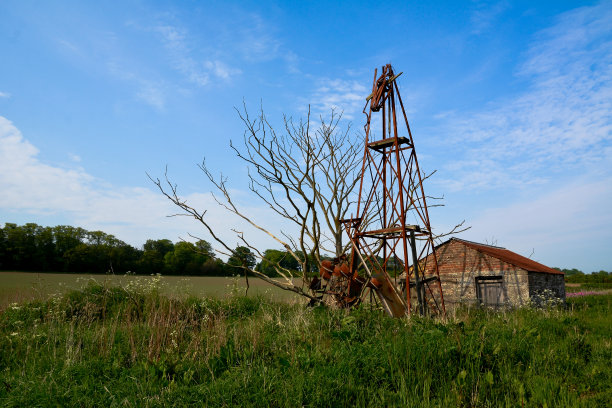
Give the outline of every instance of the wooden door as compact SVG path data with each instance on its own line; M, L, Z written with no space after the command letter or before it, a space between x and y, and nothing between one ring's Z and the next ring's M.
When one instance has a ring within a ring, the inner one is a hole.
M489 276L485 277L480 277L476 278L476 287L477 297L480 304L486 306L491 306L496 307L502 305L503 281L501 276Z

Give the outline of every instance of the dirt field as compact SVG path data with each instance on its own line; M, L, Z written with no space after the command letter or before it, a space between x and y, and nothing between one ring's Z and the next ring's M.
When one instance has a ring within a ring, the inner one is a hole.
M150 283L153 278L145 276L127 276L105 275L41 273L27 272L0 272L0 308L12 303L32 299L42 299L72 289L78 289L84 286L92 279L100 283L108 285L126 285L131 282ZM244 278L214 277L190 277L162 276L160 283L160 288L163 293L172 296L186 297L190 295L223 297L236 292L243 294L246 288ZM281 300L296 300L301 301L299 296L277 288L257 278L249 278L250 286L249 295L264 294L272 299Z

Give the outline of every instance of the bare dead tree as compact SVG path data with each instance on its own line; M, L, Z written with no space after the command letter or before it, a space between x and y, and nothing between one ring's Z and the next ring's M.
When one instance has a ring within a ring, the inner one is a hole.
M340 131L339 125L342 115L332 111L329 120L320 117L316 129L312 130L310 112L305 120L294 122L292 118L283 116L283 133L276 133L261 108L256 118L251 118L245 108L238 113L245 126L245 131L240 145L229 143L237 156L249 165L249 188L278 215L287 220L296 227L291 231L280 231L275 234L265 227L258 224L236 206L228 190L225 177L215 178L204 162L199 166L214 186L219 196L213 195L218 204L272 238L290 254L300 265L300 276L295 276L295 272L267 260L283 279L273 279L244 265L243 269L275 285L301 294L313 299L307 292L308 273L319 268L322 254L329 253L339 256L346 251L342 241L343 228L340 220L345 217L351 203L352 196L359 179L357 173L363 147L363 137L352 134L350 124ZM220 247L217 252L230 256L234 251L211 227L205 218L206 211L201 211L188 204L178 193L176 184L171 183L166 174L164 180L150 178L163 194L182 210L181 215L191 216L200 222ZM242 232L234 230L243 245L252 250L258 259L264 259L264 254L249 241ZM300 284L294 284L294 277L300 277Z
M177 185L171 182L168 177L166 171L163 181L158 178L152 178L149 174L148 176L161 192L165 196L174 204L182 210L182 212L170 216L187 216L192 217L198 221L203 225L210 235L221 247L214 249L219 253L229 256L235 254L235 250L231 247L218 235L205 218L206 210L199 210L188 204L186 200L179 195ZM294 273L275 262L270 262L276 271L282 278L281 280L272 278L258 271L243 264L240 268L244 270L245 275L251 273L269 283L282 289L291 291L317 302L319 300L314 297L304 288L303 284L297 286L294 282ZM225 201L223 202L216 199L218 203L232 213L237 215L254 227L266 233L282 245L290 252L292 256L298 257L288 244L284 242L266 229L258 225L239 211L232 200L226 186L226 180L221 176L218 181L214 180L211 173L202 165L202 168L223 196ZM258 258L263 259L263 254L246 240L240 231L233 230L249 249L254 250Z
M300 230L296 238L283 234L305 257L303 267L309 269L308 259L320 259L322 251L333 254L337 257L344 253L346 248L342 245L343 228L340 220L346 217L359 179L358 171L363 147L363 137L352 134L350 124L342 130L337 129L342 116L332 110L329 120L320 117L319 127L311 132L310 110L305 121L294 122L292 118L284 116L284 133L278 134L268 121L263 110L252 120L245 107L238 113L246 128L241 146L230 143L238 157L249 165L250 189L275 212L295 225Z
M227 181L222 175L216 178L203 161L199 166L213 185L217 193L213 195L218 204L253 227L271 237L295 259L301 267L298 274L272 261L266 260L282 278L275 279L245 265L241 266L246 276L250 273L280 288L292 291L315 301L320 300L311 294L306 286L310 281L308 274L320 267L322 254L330 253L340 258L347 251L351 243L343 244L343 226L340 221L346 217L356 197L356 188L359 182L364 148L364 137L351 132L350 124L340 129L341 115L332 110L329 120L320 117L314 130L309 109L306 119L295 122L291 117L283 116L283 132L277 132L267 118L262 108L255 117L250 117L244 105L242 111L236 111L246 127L240 144L230 143L231 147L239 158L249 166L249 189L274 212L294 226L293 231L273 231L259 224L236 205L227 187ZM160 191L182 211L179 215L192 217L201 223L210 235L220 246L216 251L227 256L234 254L235 249L222 239L218 232L213 230L205 217L206 211L194 208L180 197L176 185L169 180L166 172L163 180L150 178ZM264 254L240 231L232 229L244 246L252 250L257 258L264 259ZM455 233L462 224L452 229Z

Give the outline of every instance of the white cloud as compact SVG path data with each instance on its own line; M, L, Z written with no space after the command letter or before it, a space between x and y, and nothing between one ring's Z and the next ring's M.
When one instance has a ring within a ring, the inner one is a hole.
M214 61L207 61L205 64L208 69L217 77L225 80L229 80L233 76L240 74L241 70L235 68L231 68L221 61L216 60Z
M432 182L470 202L465 208L471 230L462 235L466 238L481 242L495 238L499 244L527 256L534 250L534 259L551 266L578 267L587 271L612 268L608 254L611 241L612 215L609 209L612 198L612 57L611 3L596 6L576 9L559 16L553 26L538 33L530 44L516 72L518 80L529 83L527 90L513 97L491 102L479 112L443 112L436 118L445 125L431 133L443 134L436 141L438 151L446 153L446 163L439 174L448 176L446 180Z
M84 32L81 37L68 40L62 39L55 40L62 52L67 54L76 64L89 70L95 70L101 67L106 69L105 73L129 84L132 88L136 99L152 107L158 111L164 111L166 107L166 99L173 90L180 87L173 84L175 80L161 69L166 67L157 58L154 64L144 58L140 50L134 49L131 41L118 36L113 32ZM210 84L212 79L216 78L230 82L234 76L241 74L240 70L231 66L220 57L219 46L201 50L201 43L207 44L208 39L200 40L192 38L187 30L179 25L165 24L153 24L142 27L133 22L128 22L127 27L143 31L157 44L161 43L161 60L168 63L170 69L178 73L177 81L186 81L199 87L204 87Z
M590 8L581 8L562 15L554 26L539 33L527 52L527 57L517 73L520 77L532 81L529 90L513 99L497 101L484 111L470 114L463 113L464 120L458 113L446 113L447 127L441 146L451 146L453 160L449 161L447 174L453 174L453 180L446 180L447 187L457 190L498 188L545 182L554 174L572 170L580 174L589 171L611 172L612 152L612 82L612 31L608 28L612 17L612 8L608 3Z
M188 34L186 29L171 25L158 25L154 30L161 35L163 42L171 57L176 70L186 77L188 81L202 87L209 84L211 75L224 80L230 80L232 76L240 74L241 70L229 66L218 59L211 60L198 58L193 55L194 53L188 46Z
M42 215L56 216L69 220L70 224L92 230L102 230L136 246L141 245L148 238L169 238L175 241L180 237L188 239L188 232L212 241L195 220L185 217L166 217L178 212L176 208L154 188L132 187L117 187L94 177L81 168L68 169L44 163L39 159L39 150L24 138L21 133L9 120L0 116L0 218L7 223L14 215L31 216L33 223ZM215 230L231 245L237 244L238 240L235 233L231 231L232 227L245 231L246 236L260 248L278 247L263 233L254 230L219 207L209 194L192 193L184 196L193 207L208 209L207 218ZM244 210L260 219L269 220L271 215L264 209L247 205ZM235 196L240 203L240 191Z
M60 208L62 203L77 204L80 200L74 193L82 186L88 185L92 180L90 176L79 170L67 170L55 167L42 163L36 158L38 151L34 146L24 139L18 129L7 119L0 117L0 175L0 185L3 193L0 197L0 205L4 208L28 208L33 210L42 211L49 208Z
M528 50L528 58L522 66L520 73L524 75L538 74L561 73L566 72L570 73L577 69L582 70L593 62L595 56L600 56L609 61L610 39L610 22L612 18L612 6L608 1L596 6L579 8L560 15L556 24L538 33L535 41ZM584 57L588 61L580 61ZM606 61L602 61L604 66Z
M344 118L349 119L355 118L356 114L362 111L369 93L367 88L359 81L355 80L333 79L326 78L320 81L316 89L306 102L312 104L314 113L326 115L333 109L344 112Z
M612 260L602 254L608 254L612 233L609 227L612 223L612 213L609 209L612 198L612 177L596 181L582 179L530 200L523 200L504 207L487 209L480 215L467 222L473 227L462 236L480 242L493 238L497 239L497 244L527 256L534 250L534 259L550 266L575 267L583 268L586 272L612 268Z
M1 92L0 90L0 98L5 98L7 99L11 97L11 94L6 92Z

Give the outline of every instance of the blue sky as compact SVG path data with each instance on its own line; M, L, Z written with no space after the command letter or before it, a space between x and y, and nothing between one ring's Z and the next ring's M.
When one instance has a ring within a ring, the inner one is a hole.
M165 165L185 196L208 211L211 221L231 241L238 242L228 227L237 225L208 196L211 187L196 166L205 156L209 167L228 176L238 204L256 218L268 220L271 215L248 194L245 166L229 150L229 139L241 139L243 129L234 108L245 103L252 112L262 105L273 123L280 123L283 113L297 118L304 115L310 103L313 113L326 115L333 106L344 111L345 123L351 121L358 137L364 121L362 110L375 67L390 63L403 74L398 81L407 109L422 169L438 171L426 188L429 195L444 195L446 206L432 210L431 224L440 231L464 219L472 228L459 237L501 245L551 266L577 267L587 271L612 268L612 2L599 2L385 2L165 2L123 1L118 3L70 1L38 2L21 0L0 2L0 222L34 222L44 225L68 224L106 231L140 247L147 238L186 239L188 233L205 236L196 223L183 218L166 218L175 211L155 190L145 173L162 176ZM243 228L261 248L277 246L265 237Z

